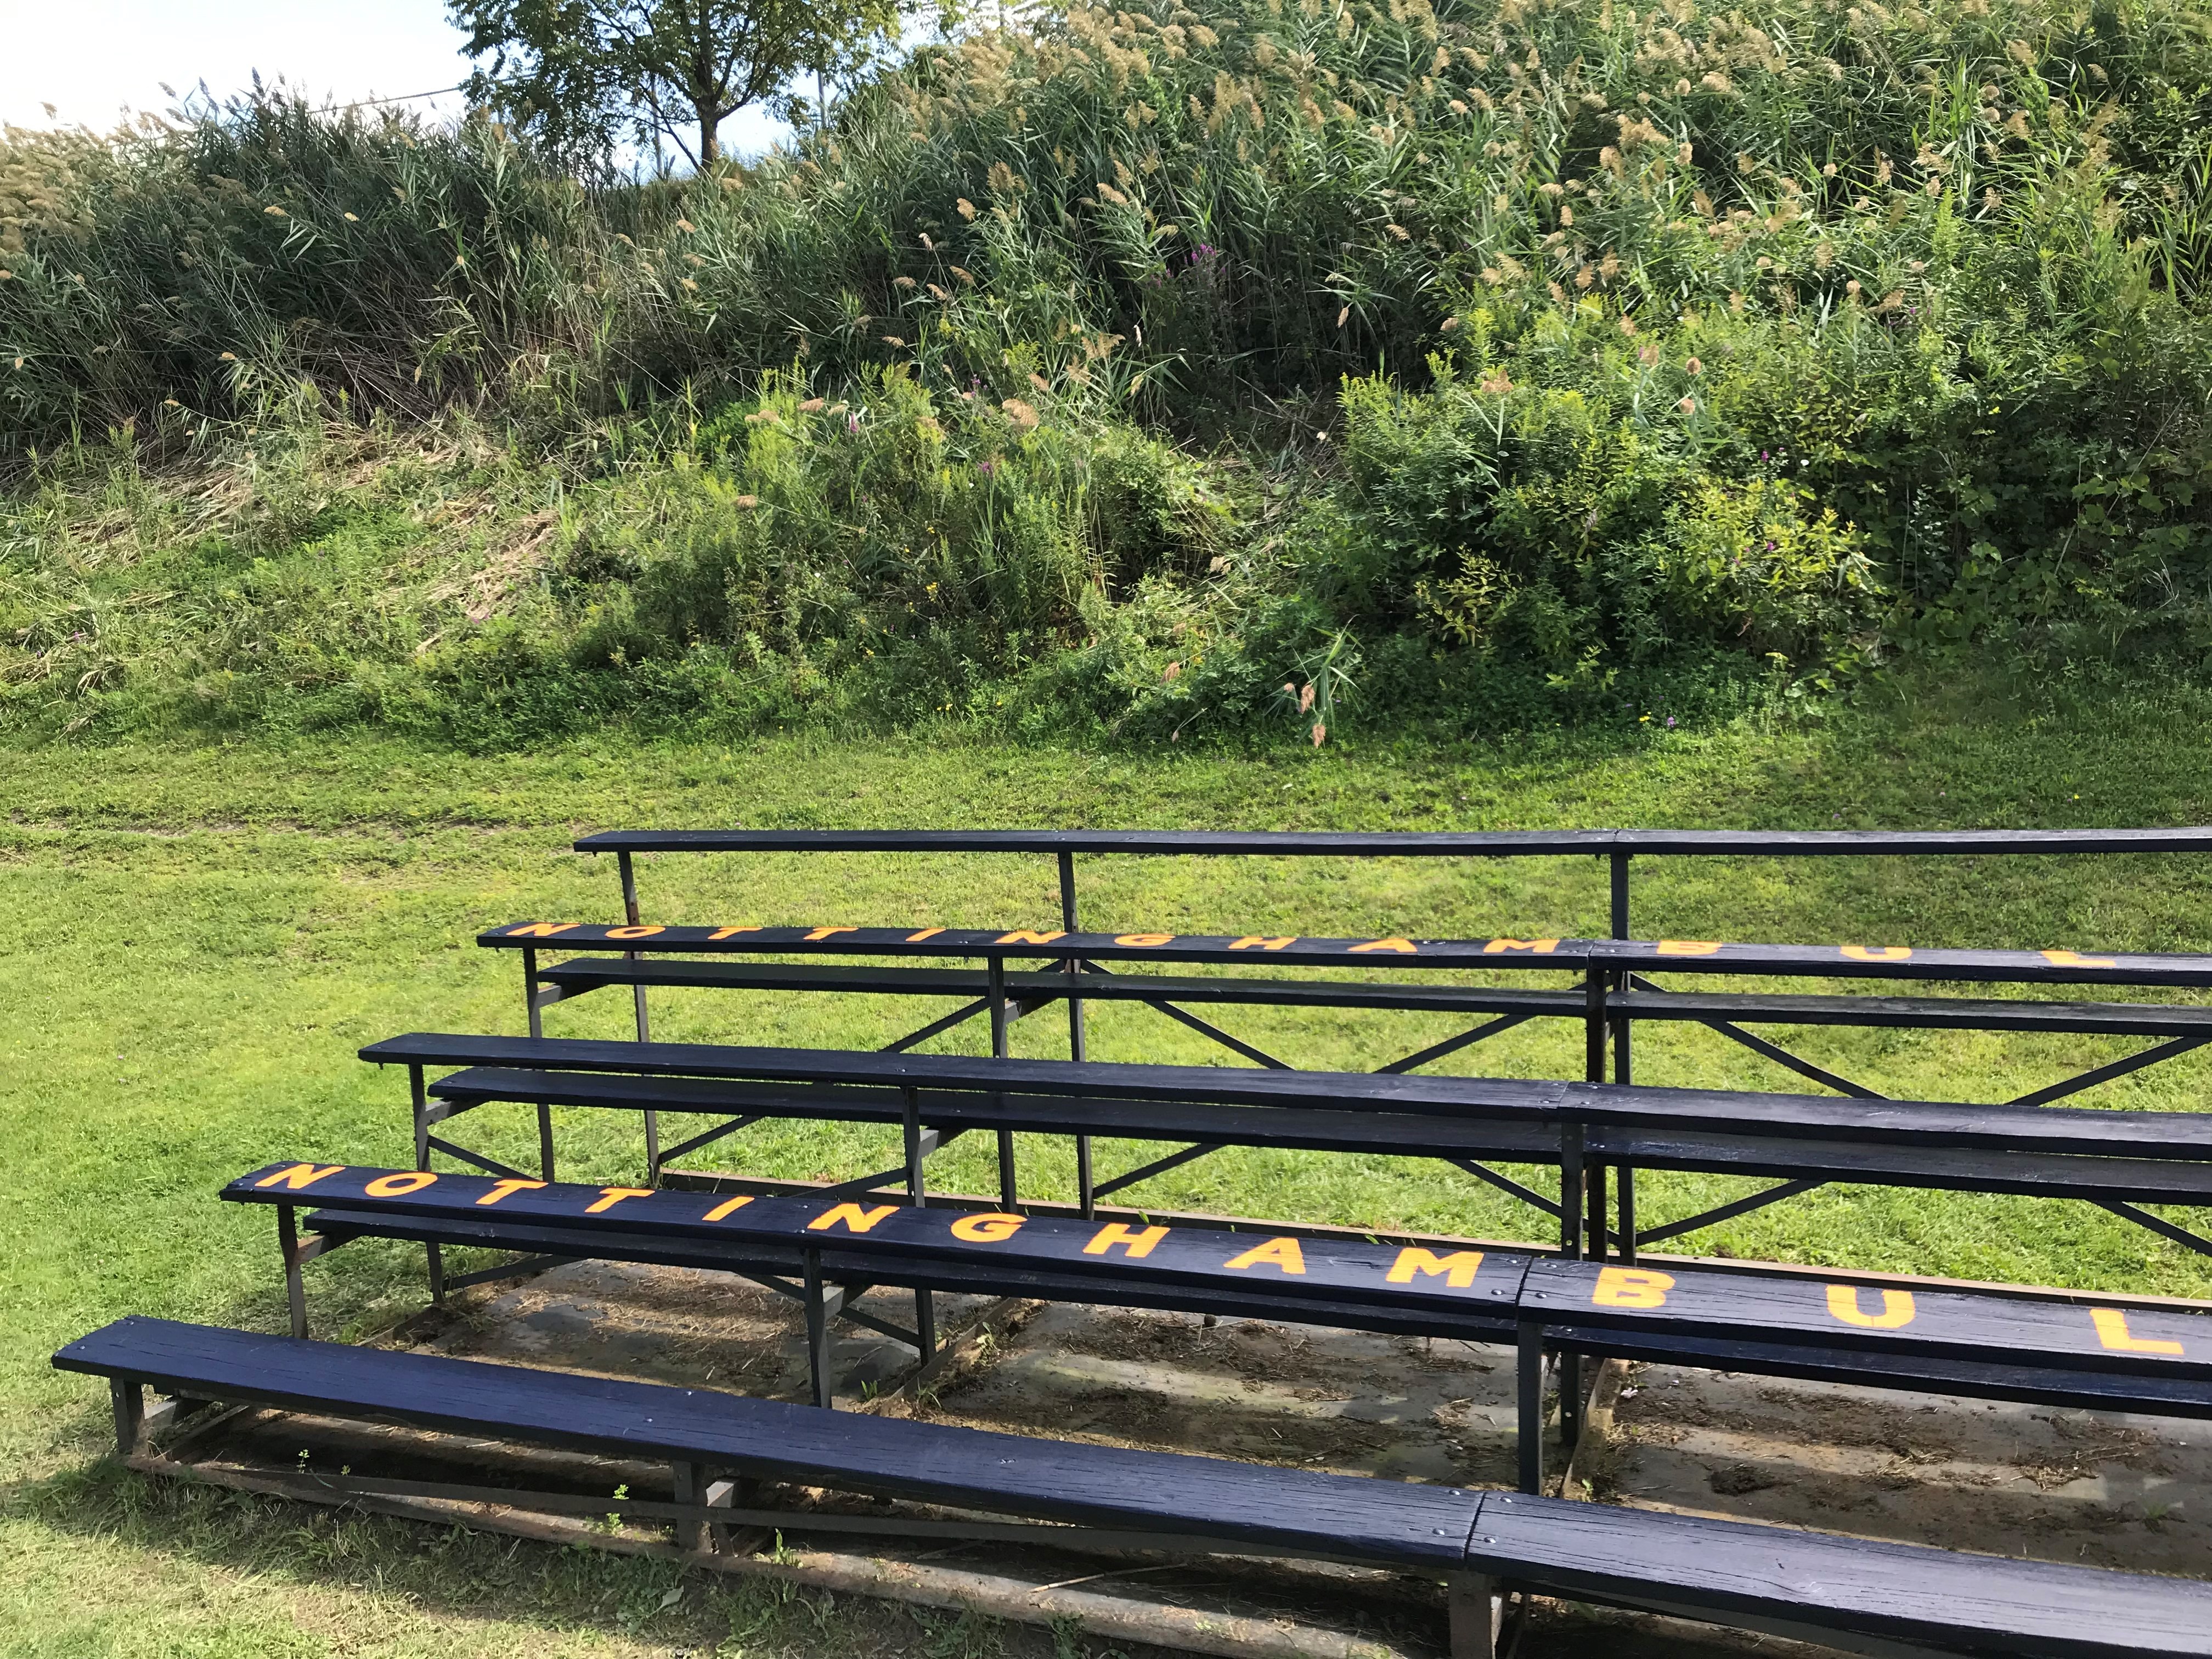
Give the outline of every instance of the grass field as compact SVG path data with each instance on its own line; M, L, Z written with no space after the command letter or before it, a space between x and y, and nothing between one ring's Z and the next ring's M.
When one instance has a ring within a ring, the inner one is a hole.
M1097 756L975 744L951 732L856 744L788 738L736 750L628 747L616 739L526 757L476 758L374 743L15 750L0 757L0 1655L965 1654L1084 1651L1068 1637L678 1580L667 1565L320 1515L230 1494L151 1487L96 1462L106 1431L105 1397L45 1363L58 1343L126 1310L278 1328L282 1287L264 1220L212 1200L222 1179L279 1154L406 1162L404 1083L352 1058L361 1042L405 1029L520 1029L515 966L467 943L480 925L521 915L611 916L614 871L566 850L576 832L618 825L1063 825L1476 828L1626 824L1807 827L2173 823L2212 820L2204 699L2184 693L2109 696L2033 715L1929 694L1796 727L1565 737L1502 749ZM2165 949L2212 947L2212 869L2178 860L1657 864L1640 874L1637 933L1686 937ZM1345 865L1100 860L1082 866L1086 925L1534 934L1602 930L1604 871L1595 860ZM1705 1251L2044 1283L2212 1294L2212 1265L2083 1206L1832 1188L1699 1236ZM1045 860L823 860L697 859L643 867L651 919L1031 925L1054 915ZM1534 1219L1470 1178L1380 1159L1223 1153L1146 1188L1158 1204L1530 1237ZM2092 1040L1809 1030L1788 1036L1806 1052L1889 1092L2002 1099L2126 1046ZM884 1041L914 1012L885 1004L661 996L656 1034L811 1042ZM1237 1012L1226 1023L1304 1063L1373 1064L1447 1031L1417 1019ZM364 1246L313 1268L319 1320L365 1331L420 1296L414 1256ZM858 1173L882 1161L882 1132L796 1126L749 1132L744 1168L798 1177ZM1787 1087L1786 1075L1717 1038L1681 1031L1641 1036L1639 1079ZM1212 1060L1219 1052L1153 1015L1097 1011L1093 1052L1104 1057ZM641 1152L628 1127L572 1115L562 1141L575 1176L634 1176ZM1579 1033L1526 1029L1476 1051L1481 1069L1571 1075ZM2209 1073L2191 1058L2100 1089L2094 1103L2194 1108ZM1644 1212L1661 1220L1725 1189L1717 1181L1646 1178ZM606 997L549 1013L553 1034L614 1034L623 1010ZM1025 1186L1045 1194L1073 1183L1060 1149L1025 1145ZM521 1112L471 1120L488 1146L524 1150ZM988 1184L981 1148L948 1153L945 1184ZM1044 1018L1016 1030L1018 1051L1050 1054L1064 1029Z

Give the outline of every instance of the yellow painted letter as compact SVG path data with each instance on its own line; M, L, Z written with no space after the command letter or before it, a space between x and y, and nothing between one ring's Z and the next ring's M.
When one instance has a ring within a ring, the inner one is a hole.
M378 1197L404 1196L421 1190L437 1181L437 1175L428 1171L413 1171L386 1175L368 1183L363 1191L369 1195Z
M1831 1284L1826 1289L1827 1305L1832 1316L1846 1324L1863 1328L1896 1329L1911 1323L1917 1315L1915 1299L1910 1291L1886 1289L1881 1291L1881 1310L1878 1314L1867 1314L1859 1305L1859 1289L1851 1285Z
M1242 1270L1261 1265L1274 1266L1287 1274L1303 1275L1305 1272L1300 1244L1296 1237L1281 1236L1231 1258L1224 1264L1226 1268Z
M817 1231L829 1230L842 1221L852 1232L866 1233L884 1218L896 1212L896 1206L884 1206L864 1211L856 1203L842 1204L809 1222L808 1229Z
M515 1178L497 1180L490 1190L476 1200L478 1206L496 1205L516 1191L542 1188L548 1184L544 1181Z
M1285 949L1296 942L1297 936L1271 937L1257 936L1243 936L1233 940L1228 947L1232 950L1257 948L1267 951L1278 951Z
M731 926L717 929L709 935L709 942L720 941L740 934L763 931L759 926Z
M1672 1275L1655 1271L1614 1267L1601 1268L1591 1298L1595 1305L1644 1309L1656 1308L1664 1305L1667 1292L1676 1282Z
M1442 1258L1424 1248L1404 1247L1386 1276L1386 1283L1411 1284L1418 1273L1428 1276L1445 1275L1449 1289L1468 1288L1472 1284L1484 1258L1481 1252L1457 1251Z
M1000 945L1015 945L1019 944L1046 945L1066 936L1061 932L1048 933L1030 930L1014 930L1005 933L994 942Z
M543 938L552 937L564 932L572 930L581 924L571 923L566 924L537 923L521 926L509 930L507 936L520 938Z
M1663 939L1657 942L1657 954L1668 957L1701 957L1713 954L1722 948L1722 943L1715 941L1677 940Z
M610 939L632 939L651 937L665 931L665 926L640 924L608 928L605 937Z
M860 931L854 927L817 927L805 935L805 940L810 942L818 942L828 939L836 934Z
M1133 933L1117 936L1114 941L1117 945L1137 947L1151 947L1163 945L1174 940L1176 934L1155 933Z
M1559 942L1557 939L1523 940L1514 939L1493 939L1484 945L1484 954L1498 954L1511 951L1527 951L1538 954L1549 954L1554 951Z
M705 1214L702 1219L708 1222L719 1221L755 1200L751 1195L741 1195L729 1199L716 1206Z
M1024 1225L1025 1218L1010 1213L992 1212L964 1215L951 1224L951 1231L954 1237L968 1242L996 1243L1010 1237Z
M1865 962L1900 962L1910 958L1912 954L1911 947L1869 947L1850 945L1839 947L1843 955L1852 959Z
M2102 1346L2108 1351L2180 1357L2184 1352L2183 1345L2178 1342L2136 1338L2130 1333L2124 1311L2113 1309L2092 1309L2091 1316Z
M291 1190L299 1190L344 1169L343 1165L321 1168L303 1162L275 1172L255 1183L258 1189L281 1186Z
M1084 1248L1085 1255L1104 1255L1116 1244L1125 1246L1129 1259L1139 1259L1148 1255L1158 1244L1168 1236L1170 1230L1164 1226L1149 1226L1140 1232L1115 1222L1102 1229Z
M1383 951L1408 954L1418 953L1417 947L1408 939L1394 936L1369 941L1350 947L1350 953Z
M908 935L906 942L921 942L942 933L947 930L940 927L933 927L919 930Z
M611 1209L629 1197L651 1195L651 1189L634 1189L609 1187L601 1189L602 1197L586 1207L586 1214L599 1213Z
M2044 950L2039 953L2055 966L2111 968L2118 965L2113 958L2083 955L2071 950Z

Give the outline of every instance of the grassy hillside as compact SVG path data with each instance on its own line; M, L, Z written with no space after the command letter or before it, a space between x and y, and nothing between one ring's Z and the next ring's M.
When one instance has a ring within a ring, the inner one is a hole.
M15 469L0 529L0 718L29 730L375 722L494 745L628 720L692 730L825 718L893 726L951 712L1060 735L1309 734L1308 683L1326 723L1477 731L1775 703L1903 655L2045 668L2150 653L2194 673L2206 636L2212 36L2182 0L1974 0L1941 8L1774 0L1744 7L1249 0L1201 15L1174 4L1067 14L925 50L791 151L695 180L590 194L488 125L442 131L264 101L109 140L12 135L0 163L0 441Z

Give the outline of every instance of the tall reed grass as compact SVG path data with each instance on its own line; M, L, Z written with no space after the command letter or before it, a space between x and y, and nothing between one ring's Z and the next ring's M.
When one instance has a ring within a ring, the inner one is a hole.
M140 455L173 454L293 422L472 410L565 484L664 471L714 533L607 564L577 551L531 624L458 611L395 674L497 635L503 675L768 661L913 709L996 700L1011 676L1046 703L1162 732L1263 719L1289 665L1352 629L1370 707L1613 708L1675 669L1806 678L1907 651L2110 656L2156 641L2191 659L2212 605L2205 404L2212 391L2212 33L2183 0L1658 4L1228 0L1204 13L1165 0L1135 10L1074 9L923 50L788 149L696 179L588 192L490 125L316 113L278 97L105 138L11 134L0 164L0 448L20 467L125 430ZM821 408L866 416L882 488L848 489ZM17 583L18 650L58 627ZM913 629L855 643L911 605Z

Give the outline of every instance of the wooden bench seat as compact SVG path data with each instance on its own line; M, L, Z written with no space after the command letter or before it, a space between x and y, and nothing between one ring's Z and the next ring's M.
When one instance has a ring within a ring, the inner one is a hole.
M1246 969L1256 963L1319 968L1651 973L2212 988L2212 953L2093 953L2072 949L1965 950L1888 945L1773 944L1692 940L1449 939L1410 935L1373 938L1243 934L1106 933L1031 928L982 929L784 926L738 927L515 921L484 930L477 942L486 948L654 955L875 957L915 960L954 958L1090 963L1202 963Z
M1027 1006L1042 1006L1074 994L1087 1001L1172 1001L1463 1013L1516 1013L1582 1018L1586 999L1580 990L1552 991L1488 986L1254 979L1249 977L1016 971L1003 975L1004 994ZM992 978L984 969L709 961L655 957L635 959L584 956L537 968L536 977L573 996L608 986L805 991L909 996L981 998L988 994Z
M1887 1142L1861 1146L1783 1138L1597 1126L1584 1132L1585 1158L1653 1169L2031 1195L2212 1206L2212 1163L1984 1150L1966 1162L1950 1151ZM1009 1094L1004 1097L923 1091L916 1103L922 1121L936 1127L1092 1135L1155 1141L1218 1140L1224 1144L1552 1164L1560 1158L1559 1135L1548 1127L1346 1110L1221 1106ZM467 1068L425 1085L441 1117L495 1103L897 1124L904 1106L896 1092L860 1085L749 1085L738 1081L483 1067Z
M1384 1115L1584 1128L1630 1127L1865 1144L1902 1143L2000 1152L2020 1150L2185 1161L2212 1157L2212 1114L2024 1107L1498 1079L910 1054L701 1044L414 1033L365 1046L360 1057L380 1064L472 1066L808 1085L849 1085L987 1095L1051 1096L1291 1109L1362 1109Z
M1488 1654L1494 1638L1492 1587L1505 1583L1750 1628L2055 1659L2212 1655L2212 1587L2197 1583L1986 1557L1517 1495L1388 1481L819 1410L716 1392L289 1339L134 1316L89 1334L53 1356L57 1368L111 1379L122 1449L136 1449L144 1390L668 1462L678 1491L695 1486L700 1468L1066 1523L1151 1530L1166 1539L1212 1540L1224 1549L1320 1557L1428 1575L1455 1584L1455 1655Z
M1504 1250L1445 1252L1420 1246L973 1212L837 1196L750 1198L298 1163L253 1170L223 1188L225 1200L291 1207L318 1203L309 1224L325 1237L372 1235L519 1249L557 1257L619 1259L804 1278L817 1344L817 1399L829 1400L817 1297L823 1284L895 1286L1152 1307L1583 1350L1637 1354L1638 1340L1674 1361L1794 1373L1792 1364L1847 1371L1858 1354L1924 1361L1906 1387L1948 1376L1971 1395L2002 1381L2010 1397L2060 1398L2072 1405L2212 1415L2212 1312L2100 1306L2092 1298L1917 1284L1910 1287L1743 1267L1620 1267ZM1577 1333L1569 1342L1551 1342L1554 1328ZM2154 1385L2130 1393L2128 1377ZM2066 1371L2094 1384L2070 1387Z
M2168 1037L2212 1034L2212 1006L2191 1004L2083 1002L1789 994L1759 994L1630 990L1610 992L1603 1003L1607 1017L1674 1022L1901 1028ZM1010 971L1002 978L1005 995L1030 1011L1074 995L1086 1001L1172 1001L1205 1004L1586 1018L1589 1000L1584 992L1413 982L1390 983L1130 973ZM580 956L535 969L537 980L559 988L564 1000L609 987L635 986L976 999L988 995L991 976L983 969Z

